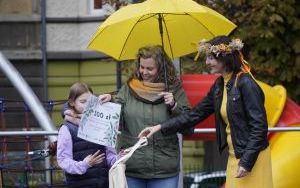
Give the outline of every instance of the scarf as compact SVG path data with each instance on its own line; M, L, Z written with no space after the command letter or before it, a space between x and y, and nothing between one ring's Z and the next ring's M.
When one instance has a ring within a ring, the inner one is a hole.
M128 85L130 89L131 94L132 94L138 99L146 103L151 104L158 104L164 101L163 97L159 95L158 94L162 92L166 92L165 89L165 84L163 83L157 83L147 82L141 81L137 79L132 79L128 81ZM177 84L174 84L169 86L169 91L167 92L171 92L173 93L177 91L180 87L181 85L179 81Z

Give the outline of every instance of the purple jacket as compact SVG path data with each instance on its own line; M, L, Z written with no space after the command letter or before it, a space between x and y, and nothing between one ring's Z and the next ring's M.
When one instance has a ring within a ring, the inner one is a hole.
M57 151L57 161L59 166L66 172L72 174L84 174L90 166L84 161L77 161L73 160L73 152L72 154L73 149L72 138L67 126L63 125L60 129L58 134ZM110 168L113 165L117 158L117 155L115 149L113 148L106 147L106 156L107 164Z

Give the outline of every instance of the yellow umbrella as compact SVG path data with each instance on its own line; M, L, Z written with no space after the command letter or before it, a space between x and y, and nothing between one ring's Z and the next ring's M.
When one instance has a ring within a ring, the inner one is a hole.
M100 51L118 60L125 60L134 59L139 48L148 45L162 45L169 57L173 59L196 51L196 43L203 39L210 39L219 35L228 35L236 26L222 15L207 7L198 4L191 0L148 0L142 3L129 5L120 9L114 13L98 28L89 45L88 48Z

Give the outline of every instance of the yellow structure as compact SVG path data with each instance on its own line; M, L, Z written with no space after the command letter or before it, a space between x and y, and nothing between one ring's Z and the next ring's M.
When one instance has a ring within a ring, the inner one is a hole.
M282 132L280 133L276 133L270 140L271 153L272 161L272 166L273 180L274 188L293 188L300 187L300 180L299 176L300 164L300 149L299 145L300 141L300 132ZM267 113L268 123L270 127L276 126L278 121L281 116L285 106L287 97L285 88L283 86L279 85L272 87L262 82L257 81L263 90L265 95L265 106ZM287 126L300 127L300 124L296 124Z
M286 95L286 90L283 86L279 85L272 87L269 85L263 82L259 81L256 82L259 84L263 91L265 96L265 106L267 114L268 123L269 127L274 127L278 121L283 111L286 100L287 94Z
M300 164L300 149L299 145L300 141L300 137L299 132L290 132L286 133L279 133L276 137L272 138L270 142L271 146L272 168L274 188L293 188L300 187L300 180L299 176ZM295 126L300 126L300 125L292 125Z

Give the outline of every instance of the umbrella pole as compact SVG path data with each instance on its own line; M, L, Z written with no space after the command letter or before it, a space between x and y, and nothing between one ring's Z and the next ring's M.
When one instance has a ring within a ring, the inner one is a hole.
M183 175L182 168L183 170L182 157L182 135L178 134L177 135L179 140L180 146L179 144L180 156L180 173L178 182L178 186L176 187L182 187L183 185ZM163 32L162 19L162 18L161 14L158 14L159 18L158 17L159 25L159 29L161 37L161 42L163 50L164 50ZM163 58L163 64L165 83L165 91L169 92L169 87L167 79L167 68L165 60L165 58Z
M161 40L162 47L163 51L164 49L163 33L162 18L161 14L158 14L159 18L158 16L159 25L159 29L161 37ZM165 83L165 91L169 91L169 87L167 79L167 69L165 60L163 57L163 64Z

